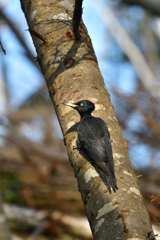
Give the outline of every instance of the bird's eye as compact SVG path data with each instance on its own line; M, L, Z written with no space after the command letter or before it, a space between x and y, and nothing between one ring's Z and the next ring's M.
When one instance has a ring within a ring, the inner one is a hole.
M82 103L80 103L80 106L83 107L85 105Z

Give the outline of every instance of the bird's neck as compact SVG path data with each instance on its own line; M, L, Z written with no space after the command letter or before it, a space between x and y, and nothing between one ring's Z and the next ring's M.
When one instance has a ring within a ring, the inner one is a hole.
M91 117L91 113L82 113L84 114L80 114L82 120L83 119L90 118Z

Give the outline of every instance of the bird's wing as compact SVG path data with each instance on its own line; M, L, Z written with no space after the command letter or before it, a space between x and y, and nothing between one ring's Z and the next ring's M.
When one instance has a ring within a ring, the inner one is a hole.
M93 118L88 121L85 121L80 124L79 127L78 135L80 143L85 152L85 153L92 162L93 159L93 161L98 159L100 163L101 162L105 162L107 165L109 158L112 158L112 150L111 146L109 133L106 126L105 125L104 121L98 118Z
M87 158L99 173L103 180L106 184L108 187L110 192L112 188L115 192L117 188L114 170L114 165L112 153L112 148L111 146L109 133L104 121L98 118L95 118L90 121L83 122L83 123L79 125L78 137L79 139L81 151L83 155Z

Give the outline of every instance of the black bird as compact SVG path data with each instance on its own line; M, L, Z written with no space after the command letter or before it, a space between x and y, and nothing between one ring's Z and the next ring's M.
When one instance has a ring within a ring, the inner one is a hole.
M110 193L113 191L115 192L118 188L117 186L116 179L114 171L114 166L112 150L109 133L106 125L104 121L100 118L95 117L91 115L95 108L95 104L90 101L86 100L82 100L75 103L66 103L65 105L69 106L73 108L78 111L81 117L81 120L70 128L67 133L75 131L78 133L77 143L77 148L82 155L93 165L107 187Z

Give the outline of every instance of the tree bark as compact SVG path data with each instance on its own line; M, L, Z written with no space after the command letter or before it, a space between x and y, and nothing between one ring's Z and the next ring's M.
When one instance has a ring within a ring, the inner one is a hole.
M26 17L37 52L40 65L48 86L50 96L56 110L59 121L64 135L66 131L74 124L79 121L79 117L77 113L66 106L62 103L69 101L76 101L82 99L88 99L96 103L96 110L93 114L102 118L107 124L111 135L116 172L119 190L113 194L109 194L106 188L91 165L79 153L74 147L76 144L76 133L70 133L65 136L65 140L69 158L77 179L79 188L93 235L93 239L98 240L114 240L131 239L139 240L150 239L151 228L150 221L137 185L136 178L130 166L128 158L127 144L122 137L121 131L117 120L108 94L104 86L104 84L90 40L83 23L80 28L80 33L82 38L82 42L75 42L72 30L73 1L59 0L21 0L22 7ZM33 34L35 31L43 39L37 38L37 34Z

